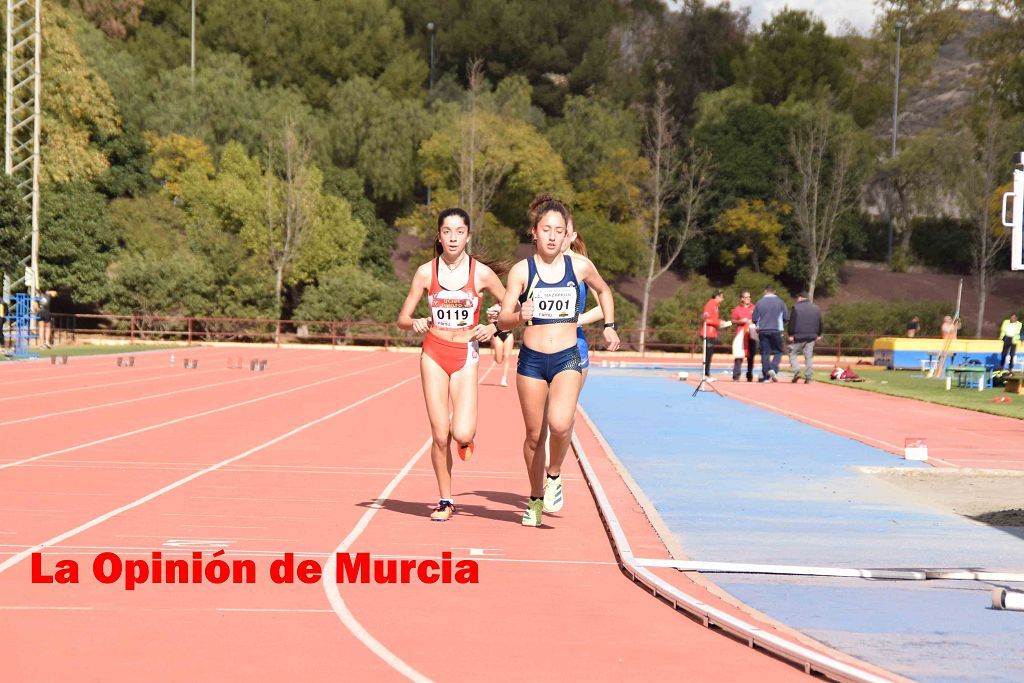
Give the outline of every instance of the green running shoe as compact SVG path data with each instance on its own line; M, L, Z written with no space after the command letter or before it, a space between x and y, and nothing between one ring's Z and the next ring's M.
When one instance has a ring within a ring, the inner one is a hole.
M562 480L561 475L553 478L546 477L545 482L543 501L543 512L548 513L560 511L564 505Z
M542 517L543 503L542 499L530 500L527 508L522 519L522 525L535 527L540 526Z

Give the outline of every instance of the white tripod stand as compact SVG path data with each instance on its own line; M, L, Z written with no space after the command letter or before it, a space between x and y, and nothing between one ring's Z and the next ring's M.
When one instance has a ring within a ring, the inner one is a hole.
M702 346L701 369L702 374L701 379L694 391L691 397L695 397L701 390L710 390L721 396L719 390L715 387L713 378L709 377L710 368L707 359L707 345L708 341L707 334L707 321L705 318L702 323Z

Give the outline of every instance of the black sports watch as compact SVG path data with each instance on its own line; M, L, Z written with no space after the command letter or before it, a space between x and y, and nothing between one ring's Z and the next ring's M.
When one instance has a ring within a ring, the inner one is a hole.
M606 329L609 328L616 331L618 330L618 326L616 322L607 322L603 325Z

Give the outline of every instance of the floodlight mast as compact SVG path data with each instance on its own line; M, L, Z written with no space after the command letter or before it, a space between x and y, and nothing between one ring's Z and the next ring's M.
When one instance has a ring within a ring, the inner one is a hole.
M23 279L34 302L39 286L39 210L41 94L41 0L6 0L5 104L4 169L17 186L25 203L24 210L29 215L31 226L31 250Z
M1024 270L1024 152L1019 152L1014 155L1013 163L1015 167L1013 173L1013 191L1003 195L1001 218L1004 226L1011 228L1011 269L1015 271ZM1010 198L1013 198L1012 215L1007 222L1007 203Z

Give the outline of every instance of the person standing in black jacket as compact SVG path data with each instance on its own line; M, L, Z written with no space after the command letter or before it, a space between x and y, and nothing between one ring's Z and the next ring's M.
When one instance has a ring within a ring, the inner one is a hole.
M813 356L815 343L820 340L823 329L823 322L820 307L808 300L807 293L800 293L797 298L797 302L793 306L789 322L789 354L793 375L792 382L795 383L800 379L801 373L798 356L802 354L804 358L804 366L803 375L805 383L811 383L813 371Z

